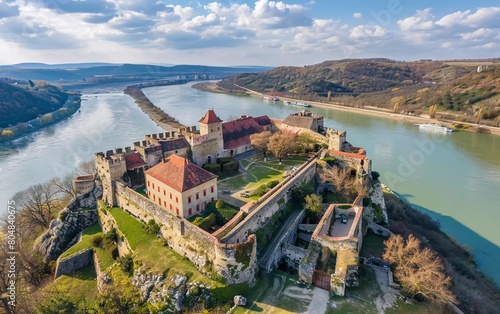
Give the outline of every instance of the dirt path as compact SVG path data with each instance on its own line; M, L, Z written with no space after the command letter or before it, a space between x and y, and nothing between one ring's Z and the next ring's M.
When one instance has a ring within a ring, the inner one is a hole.
M376 267L374 267L375 272L377 280L382 292L382 295L376 298L375 302L377 313L384 314L386 309L393 307L397 300L399 293L396 289L388 285L388 275L386 270Z
M325 290L315 287L312 290L313 293L311 302L310 303L307 310L304 314L321 314L326 312L329 300L329 292Z

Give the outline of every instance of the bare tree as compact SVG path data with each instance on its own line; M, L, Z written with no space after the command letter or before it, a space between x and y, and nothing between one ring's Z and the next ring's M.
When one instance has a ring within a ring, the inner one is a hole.
M394 275L401 284L404 290L414 298L425 299L437 303L445 303L449 301L457 304L457 300L450 290L451 284L451 277L445 275L443 263L436 253L428 248L421 248L421 242L411 234L406 240L400 235L392 235L389 239L384 242L385 248L383 256L384 259L395 266Z
M95 164L93 160L89 161L87 161L80 163L76 169L75 168L74 175L76 176L80 176L91 175L95 173L96 172L96 168Z
M267 146L268 150L273 153L273 155L277 157L281 164L282 158L286 156L294 151L297 144L296 137L297 139L297 135L290 131L284 130L274 134L269 138L269 142Z
M404 104L405 100L405 98L401 96L397 97L395 97L390 100L391 104L393 107L394 114L395 113L399 113L400 109L400 107Z
M270 131L265 131L263 132L250 135L251 146L252 145L256 151L261 152L264 154L264 158L266 158L266 154L269 141L269 140L271 136L272 135Z
M34 185L23 191L19 192L14 195L14 199L21 213L22 217L26 218L26 222L33 228L48 228L51 220L54 219L56 214L60 209L61 202L57 198L59 192L53 182L49 181L49 182Z
M66 175L66 176L62 178L60 177L56 177L52 179L51 178L52 185L53 183L58 190L58 191L72 199L76 194L73 184L73 176L71 175Z

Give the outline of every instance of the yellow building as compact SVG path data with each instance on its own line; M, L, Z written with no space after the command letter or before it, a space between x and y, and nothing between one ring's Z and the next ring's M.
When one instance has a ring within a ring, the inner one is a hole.
M205 209L208 202L217 200L217 176L205 170L186 159L173 154L145 172L145 185L148 197L154 202L158 204L174 214L186 218L194 215Z

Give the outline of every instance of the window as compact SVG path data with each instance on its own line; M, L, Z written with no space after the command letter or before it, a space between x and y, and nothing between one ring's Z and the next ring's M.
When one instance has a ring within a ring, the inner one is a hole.
M173 210L173 207L171 203L169 206L170 210Z
M157 189L158 192L160 192L160 186L158 186Z
M158 201L160 206L161 206L161 198L159 197Z
M170 193L170 199L172 199L172 193Z
M191 196L189 196L188 199L188 204L192 203L191 202Z
M212 197L211 200L211 202L214 202L214 197Z
M147 184L149 188L150 186L150 182L148 180Z
M176 195L176 199L175 197L176 200L176 203L178 203L178 197Z
M200 206L198 203L196 206L196 211L199 212L200 210Z
M211 186L211 193L214 193L214 186Z
M164 194L163 192L164 196L166 196L166 192L167 191L163 190Z
M206 189L204 189L203 192L203 196L206 196Z
M188 210L188 215L191 216L192 214L192 210L190 207Z
M154 182L152 185L153 190L155 187Z
M156 201L156 195L153 194L153 200Z
M179 210L180 209L176 208L176 214L179 215Z
M199 198L199 193L196 193L196 200L200 199Z
M167 207L166 201L164 201L164 207Z

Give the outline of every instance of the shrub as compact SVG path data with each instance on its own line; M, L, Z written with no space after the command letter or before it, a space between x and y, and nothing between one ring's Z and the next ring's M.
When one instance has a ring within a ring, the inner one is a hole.
M379 172L375 171L372 171L371 173L373 181L374 180L378 180L378 179L380 176Z
M226 205L225 204L224 200L220 199L218 200L217 201L215 205L215 208L218 209L222 208Z
M262 185L261 185L253 191L252 196L256 196L260 197L262 196L269 191L269 188L264 184Z
M91 241L93 246L96 247L101 247L103 241L103 237L99 235L97 235L93 237Z
M235 162L229 162L222 165L223 172L227 173L229 175L233 175L238 173L239 171L239 162L237 161L233 161Z
M146 227L147 232L155 235L160 231L160 227L156 222L154 219L150 219L147 224Z
M205 164L204 166L203 164L203 169L207 170L208 171L217 175L221 173L221 168L220 164Z
M273 181L269 181L266 185L269 189L271 189L275 187L275 186L279 184L279 181L277 180L271 180Z
M104 238L109 241L116 242L117 242L118 238L118 236L116 228L112 228L109 232L104 235Z
M334 164L335 158L331 156L329 156L322 159L322 161L324 161L330 165L331 166L335 165Z
M133 273L133 259L131 255L132 254L127 254L127 255L121 258L119 258L119 264L122 271L127 274L132 275Z
M211 214L204 218L200 217L197 217L193 222L193 224L197 226L206 231L208 231L210 227L212 227L216 222L216 215L213 213L211 213Z

